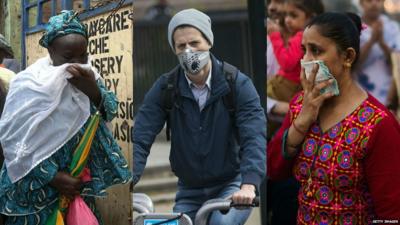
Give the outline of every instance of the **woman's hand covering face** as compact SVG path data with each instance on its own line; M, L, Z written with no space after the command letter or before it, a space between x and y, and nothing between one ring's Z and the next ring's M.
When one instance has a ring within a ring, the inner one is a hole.
M73 64L69 66L68 66L66 70L73 76L72 78L68 79L68 81L81 91L88 96L91 101L97 106L100 104L101 99L101 95L96 83L94 72L90 69L84 68L77 64Z

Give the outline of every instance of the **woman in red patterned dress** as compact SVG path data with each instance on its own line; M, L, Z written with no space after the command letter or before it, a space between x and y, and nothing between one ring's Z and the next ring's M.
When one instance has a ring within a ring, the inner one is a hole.
M356 63L359 53L359 37L361 30L361 20L356 14L326 13L316 17L307 25L303 35L302 46L305 54L303 61L322 60L334 78L320 83L314 83L318 67L316 65L307 80L303 69L301 76L301 81L304 91L298 94L291 100L289 113L276 136L268 145L268 174L270 179L280 179L288 177L292 172L301 185L298 196L299 204L297 224L354 224L361 225L375 223L381 220L400 220L400 127L390 112L373 97L360 87L351 77L351 68ZM340 94L335 96L330 92L321 93L323 89L333 84L333 80L337 81Z

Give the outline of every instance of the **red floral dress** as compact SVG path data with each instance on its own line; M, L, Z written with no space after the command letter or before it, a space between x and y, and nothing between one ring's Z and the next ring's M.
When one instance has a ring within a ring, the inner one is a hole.
M373 220L384 219L400 219L400 126L390 113L376 99L369 95L366 100L344 119L323 133L318 124L314 123L309 130L297 155L294 159L285 159L282 154L287 130L302 108L302 93L293 99L290 106L290 111L280 130L274 138L268 145L268 174L271 179L278 179L293 175L302 184L298 195L299 207L297 219L297 224L338 224L342 225L371 224Z

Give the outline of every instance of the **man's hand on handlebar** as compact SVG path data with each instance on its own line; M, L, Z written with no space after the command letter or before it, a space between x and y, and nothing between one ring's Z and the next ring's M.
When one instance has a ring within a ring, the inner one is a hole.
M256 189L254 185L250 184L242 184L241 189L233 194L231 198L234 205L250 205L252 204L255 197L256 197L256 192L255 194Z

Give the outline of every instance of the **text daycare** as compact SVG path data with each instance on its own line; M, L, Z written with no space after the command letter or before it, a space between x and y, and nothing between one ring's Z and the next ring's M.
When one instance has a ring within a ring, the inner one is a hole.
M129 12L130 14L129 10L125 10L115 14L108 20L105 19L107 18L101 18L94 20L90 21L86 24L89 35L89 37L93 37L95 36L102 35L128 29L131 22L128 18Z

